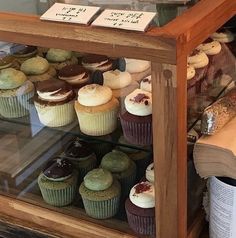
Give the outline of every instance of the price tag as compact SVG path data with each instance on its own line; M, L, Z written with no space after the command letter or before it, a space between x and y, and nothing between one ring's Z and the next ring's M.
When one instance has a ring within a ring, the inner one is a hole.
M88 24L96 13L98 12L100 8L98 7L94 7L78 5L63 4L59 3L55 3L52 7L45 12L40 18L42 20L57 21L73 23L86 24Z
M117 28L129 30L140 31L145 31L147 27L154 17L155 17L156 13L152 12L132 11L120 10L116 10L108 9L103 11L101 15L91 24L94 26L100 26L113 28Z

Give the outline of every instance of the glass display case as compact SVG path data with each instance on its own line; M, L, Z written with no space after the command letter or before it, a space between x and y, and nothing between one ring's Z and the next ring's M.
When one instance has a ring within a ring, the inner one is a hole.
M206 44L211 44L213 33L236 14L236 5L233 1L217 0L212 4L210 0L197 2L190 1L181 4L171 3L175 8L174 16L161 21L161 11L171 8L156 1L122 1L129 9L153 11L159 11L159 15L145 33L73 24L41 21L38 16L1 12L0 31L0 126L0 210L2 217L15 223L63 237L165 237L198 238L205 221L201 206L205 183L196 173L192 159L192 150L196 137L200 136L199 123L203 110L234 86L235 74L235 40L229 44L220 43L222 50L220 56L206 53L201 61L208 63L199 67L195 60ZM143 194L148 194L148 205L138 206L141 200L135 201ZM82 4L97 5L105 1L83 1ZM45 6L39 5L41 10L33 13L42 13ZM47 8L51 5L53 1L47 1ZM1 8L14 12L18 10ZM73 4L81 1L69 1Z

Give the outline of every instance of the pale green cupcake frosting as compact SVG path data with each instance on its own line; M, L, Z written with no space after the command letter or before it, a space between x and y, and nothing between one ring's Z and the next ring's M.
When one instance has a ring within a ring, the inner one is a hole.
M72 55L72 51L68 51L60 49L55 49L51 48L47 53L46 57L49 61L54 62L61 62L71 59Z
M0 71L0 89L14 89L19 87L24 84L24 83L27 79L26 75L22 72L14 69L12 68L8 68Z
M128 156L124 153L120 151L114 150L111 152L110 152L103 157L101 163L101 167L108 170L109 171L113 173L118 173L124 171L128 169L130 164L130 160Z
M38 57L34 57L27 60L21 65L21 71L22 71L27 75L37 75L45 73L49 68L49 64L47 60L41 57L37 56Z
M113 178L111 173L108 171L104 169L99 168L97 169L93 169L92 171L88 172L86 176L84 178L84 183L85 187L93 191L102 191L107 189L111 186L113 182Z

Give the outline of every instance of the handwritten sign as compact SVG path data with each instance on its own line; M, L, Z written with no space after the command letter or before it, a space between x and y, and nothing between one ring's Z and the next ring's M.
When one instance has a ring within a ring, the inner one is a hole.
M52 7L43 14L40 18L42 20L58 21L83 24L88 24L96 13L98 12L100 8L99 7L95 7L78 5L63 4L59 3L55 3Z
M145 31L147 27L154 17L155 17L156 13L152 12L132 11L120 10L116 10L108 9L103 11L101 15L91 24L95 26L100 26L113 28L117 28L129 30L141 31Z

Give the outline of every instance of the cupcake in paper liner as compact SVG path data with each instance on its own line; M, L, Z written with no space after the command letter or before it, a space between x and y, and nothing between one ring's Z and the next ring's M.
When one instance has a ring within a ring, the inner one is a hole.
M62 156L67 158L68 159L72 162L79 173L79 182L82 182L85 175L90 171L96 167L97 163L97 161L96 156L94 152L90 147L90 146L87 142L83 141L78 138L77 138L69 142L64 151L62 155Z
M107 170L111 172L114 178L115 178L120 182L122 190L121 189L122 195L122 199L126 198L128 195L130 190L135 183L136 181L136 165L126 154L122 152L117 150L113 150L113 151L107 154L103 157L101 162L100 167Z
M21 66L21 71L25 73L30 81L34 83L40 81L48 80L56 76L56 71L53 66L50 66L47 60L41 57L37 56L38 57L33 57L25 61Z
M38 184L42 195L45 202L51 205L60 207L68 205L72 203L75 197L77 185L77 173L74 169L72 163L68 161L70 160L58 158L49 161L45 168L38 178Z
M3 117L10 118L17 118L22 117L28 115L31 107L31 99L34 95L34 86L31 82L27 80L25 74L20 71L16 70L12 68L9 68L1 70L0 75L0 113Z
M85 210L88 216L98 219L105 219L109 218L113 216L118 212L120 203L120 199L121 189L120 185L118 181L113 179L112 175L109 171L99 168L101 169L95 169L91 171L84 177L84 181L79 188L79 192L82 198Z
M50 127L58 127L67 125L73 122L75 118L74 104L75 94L71 86L64 81L51 79L39 82L38 82L36 86L37 94L34 98L34 104L36 108L40 122L44 125Z
M129 196L126 201L125 203L125 207L129 226L133 231L139 235L144 235L155 236L156 232L155 225L155 196L154 185L147 181L145 182L141 182L135 185L131 190Z
M64 67L68 65L74 65L78 64L78 61L76 57L74 55L73 57L72 51L66 51L66 50L50 48L47 52L46 57L46 58L49 62L56 70L60 70Z
M148 92L141 89L137 89L134 91L125 98L125 105L126 111L120 114L120 118L124 137L129 143L139 145L152 145L152 93Z
M92 84L82 87L78 92L78 99L75 103L75 108L77 115L80 127L80 129L84 134L94 136L100 136L112 133L116 129L117 123L117 116L119 107L119 103L117 99L112 96L112 92L110 88L96 84Z

